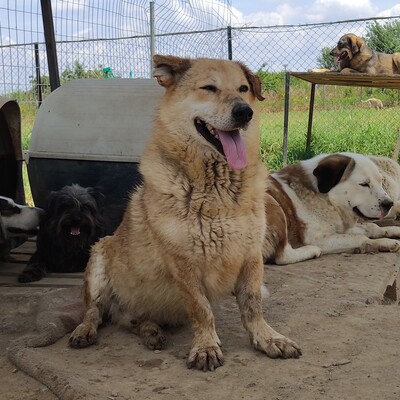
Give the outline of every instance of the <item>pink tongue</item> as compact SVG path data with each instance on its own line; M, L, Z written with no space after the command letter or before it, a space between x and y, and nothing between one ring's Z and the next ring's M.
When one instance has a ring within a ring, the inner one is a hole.
M224 150L225 155L229 166L234 169L241 169L247 166L246 147L244 141L240 135L239 130L230 131L228 132L215 129L218 135Z
M80 235L80 228L78 227L71 227L71 229L70 234L74 236L76 236Z

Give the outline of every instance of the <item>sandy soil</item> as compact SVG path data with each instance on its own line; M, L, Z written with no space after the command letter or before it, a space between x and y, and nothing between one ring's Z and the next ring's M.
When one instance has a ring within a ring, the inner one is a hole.
M399 304L382 301L388 280L395 269L397 254L376 254L371 255L334 255L286 267L266 266L265 280L271 294L265 301L265 315L270 324L277 330L298 342L302 346L303 356L298 360L272 360L252 348L242 326L234 298L229 298L215 307L217 329L223 344L225 365L214 372L205 373L186 369L184 362L190 348L191 334L187 327L170 332L168 347L162 351L150 351L144 348L139 339L128 332L115 326L107 326L100 330L98 343L90 348L79 350L67 348L68 334L51 346L33 349L32 355L40 365L46 366L55 374L51 379L61 381L70 389L57 397L43 384L25 374L6 359L6 348L13 339L33 331L41 295L55 289L0 287L0 400L91 399L117 400L140 399L199 399L300 400L327 399L398 400L400 396L400 381L398 372L400 324ZM52 388L54 382L44 377L45 383Z

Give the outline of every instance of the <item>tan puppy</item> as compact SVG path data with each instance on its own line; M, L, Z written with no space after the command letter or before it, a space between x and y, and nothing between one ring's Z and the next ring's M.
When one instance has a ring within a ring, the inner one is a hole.
M372 107L378 110L383 109L383 103L380 99L374 98L370 98L366 100L361 100L361 103L366 104L369 108L373 108Z
M94 247L86 270L84 288L86 310L83 322L71 333L70 346L83 347L96 342L98 326L104 315L110 315L115 322L120 314L131 320L133 331L142 337L148 348L161 348L166 340L160 325L191 322L194 338L186 365L203 370L213 370L223 364L223 358L210 304L223 296L235 292L243 323L254 347L272 357L299 357L301 352L297 344L273 330L263 318L261 292L263 277L262 249L265 230L264 197L267 173L259 158L259 135L256 99L262 100L260 80L245 66L237 62L205 59L192 60L158 55L154 57L155 70L154 75L166 91L159 105L151 140L142 158L140 168L144 183L132 196L122 223L113 236L102 239Z
M335 57L335 62L339 65L341 73L350 73L355 72L373 74L400 74L400 53L388 54L375 51L369 48L366 44L364 39L353 34L350 33L342 36L339 40L336 47L332 50L330 54Z

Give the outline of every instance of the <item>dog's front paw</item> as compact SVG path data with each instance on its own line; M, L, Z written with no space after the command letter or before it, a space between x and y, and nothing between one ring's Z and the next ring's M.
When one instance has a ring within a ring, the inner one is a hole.
M194 368L205 371L213 371L217 368L223 365L224 361L222 352L219 346L217 345L206 347L196 346L191 349L187 362L187 368Z
M18 277L18 282L23 283L28 283L37 281L42 279L46 274L46 267L44 264L38 263L33 263L35 264L30 264L26 266L26 267L21 273Z
M269 328L264 331L256 333L251 337L252 342L255 348L263 352L271 358L299 358L302 354L300 347L296 343L290 339Z
M83 348L91 345L95 343L97 338L97 329L92 326L87 325L82 323L74 330L70 337L69 342L69 346L73 348Z
M299 358L302 354L300 347L293 341L283 336L278 338L271 338L263 343L258 342L254 344L257 349L263 352L268 356L272 358Z

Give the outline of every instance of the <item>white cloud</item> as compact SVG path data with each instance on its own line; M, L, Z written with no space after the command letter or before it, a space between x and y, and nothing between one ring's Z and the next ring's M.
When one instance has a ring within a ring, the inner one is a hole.
M251 25L252 26L267 26L280 25L284 24L284 17L277 12L265 13L267 12L259 12L246 15L236 10L233 13L234 16L232 25L235 26Z
M377 14L377 16L382 17L387 17L396 16L400 15L400 4L396 4L396 5L389 9L385 10L382 11Z
M315 0L312 4L297 6L293 6L287 3L278 5L274 11L270 12L258 12L245 15L239 11L234 10L234 15L237 16L237 25L243 24L257 26L284 25L303 23L309 23L332 22L337 21L371 17L375 17L383 13L378 14L378 8L373 6L371 0ZM390 9L385 11L385 16L395 15L399 15L400 11L400 4Z

